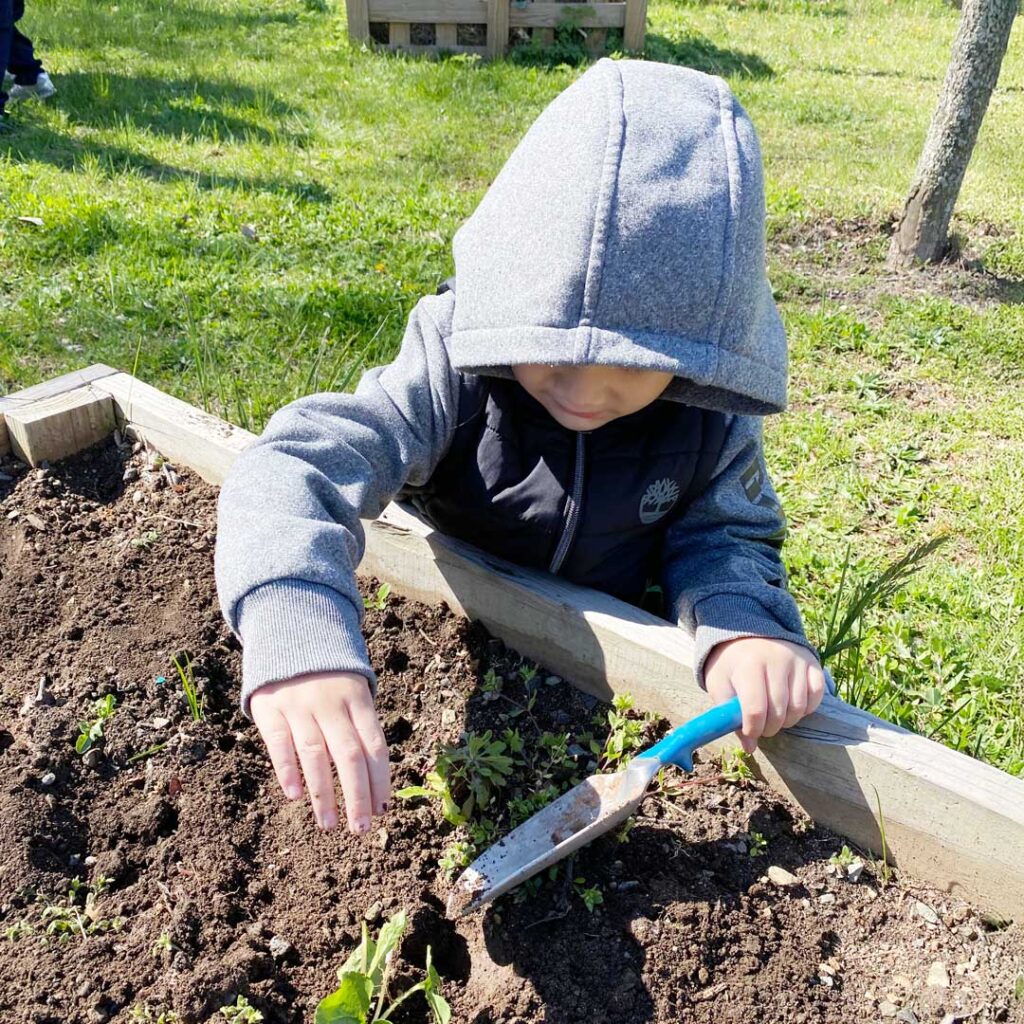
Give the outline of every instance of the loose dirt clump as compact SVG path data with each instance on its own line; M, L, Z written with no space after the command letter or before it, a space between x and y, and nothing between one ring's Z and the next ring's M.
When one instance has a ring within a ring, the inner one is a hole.
M42 471L0 462L0 635L0 1021L23 1024L152 1020L172 1010L183 1024L223 1020L218 1010L244 995L268 1022L307 1022L367 923L372 930L403 907L411 920L396 971L400 984L420 978L429 943L457 1022L751 1022L1024 1020L1014 987L1024 968L1024 943L1018 928L999 929L963 903L905 881L884 884L869 863L852 882L848 869L829 863L842 841L813 825L756 780L726 781L717 762L704 761L687 785L667 785L648 797L627 836L604 836L558 872L500 900L489 912L449 922L444 909L453 884L439 863L467 833L443 821L432 800L399 800L367 837L318 832L305 802L289 803L279 793L257 732L236 708L240 652L217 607L212 570L216 490L143 448L108 443ZM544 735L565 738L547 782L557 788L595 769L608 731L608 707L520 659L481 629L448 613L393 598L366 616L365 631L380 675L379 712L389 739L395 788L424 784L442 744L460 745L466 733L518 731L524 747L488 812L501 821L517 799L527 799ZM427 1021L426 1007L418 996L404 1005L397 1024ZM196 686L197 720L185 699L174 659ZM624 710L648 741L664 728Z

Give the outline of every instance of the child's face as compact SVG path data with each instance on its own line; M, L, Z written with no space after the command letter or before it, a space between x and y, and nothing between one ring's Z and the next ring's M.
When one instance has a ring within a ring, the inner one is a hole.
M519 364L511 367L515 380L564 427L577 431L591 431L618 418L637 412L657 399L672 380L672 373L611 366L555 366L539 364Z

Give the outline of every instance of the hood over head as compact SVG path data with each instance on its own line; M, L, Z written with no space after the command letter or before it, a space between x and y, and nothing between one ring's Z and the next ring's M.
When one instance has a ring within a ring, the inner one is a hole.
M760 147L753 125L724 80L695 70L656 62L602 58L552 101L527 131L475 210L454 235L457 293L450 346L454 367L468 373L511 376L510 363L608 364L672 372L676 376L662 397L729 413L769 414L786 407L787 342L765 269L765 207Z

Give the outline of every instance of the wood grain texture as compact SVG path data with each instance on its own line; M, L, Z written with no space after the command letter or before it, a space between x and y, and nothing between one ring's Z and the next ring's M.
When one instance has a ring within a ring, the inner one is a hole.
M624 26L623 44L627 51L640 52L644 50L645 46L647 7L647 0L628 0Z
M113 374L115 370L102 364L95 364L88 367L68 373L0 398L0 455L7 454L11 450L5 418L8 411L22 407L42 399L74 390L101 376Z
M575 10L581 12L578 22L581 26L595 28L624 27L626 22L627 6L626 2L599 2L591 4L567 4L537 1L524 8L511 7L509 18L511 26L516 27L557 26L563 17Z
M369 41L370 37L369 30L369 7L368 0L346 0L347 24L347 29L350 40L357 41Z
M397 23L434 22L484 24L487 20L487 0L369 0L369 20Z
M88 385L8 409L4 414L13 455L35 467L44 461L53 462L74 454L102 440L111 434L116 425L114 404L109 396L92 392Z

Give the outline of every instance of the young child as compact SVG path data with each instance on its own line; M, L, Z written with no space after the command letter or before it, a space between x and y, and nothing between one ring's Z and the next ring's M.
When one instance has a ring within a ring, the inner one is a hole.
M761 417L785 408L787 343L765 271L763 186L759 143L750 121L723 79L655 62L601 59L541 112L454 240L455 286L421 299L411 312L396 361L366 372L354 394L312 394L279 410L230 471L220 494L216 569L221 608L243 645L243 707L260 729L286 796L301 797L304 774L318 824L329 829L338 822L331 759L338 769L350 829L364 833L389 803L387 747L373 708L374 673L359 629L363 605L353 576L365 543L359 519L376 517L394 496L410 500L437 529L519 562L639 603L649 579L660 581L674 620L695 635L694 673L717 703L738 694L744 713L741 741L747 750L816 709L827 681L802 628L779 555L786 524L764 467Z
M4 77L0 89L0 132L6 127L5 107L8 100L16 101L28 98L46 99L55 94L56 89L42 64L35 55L32 41L17 29L16 24L23 17L25 7L24 0L0 0L0 73Z

